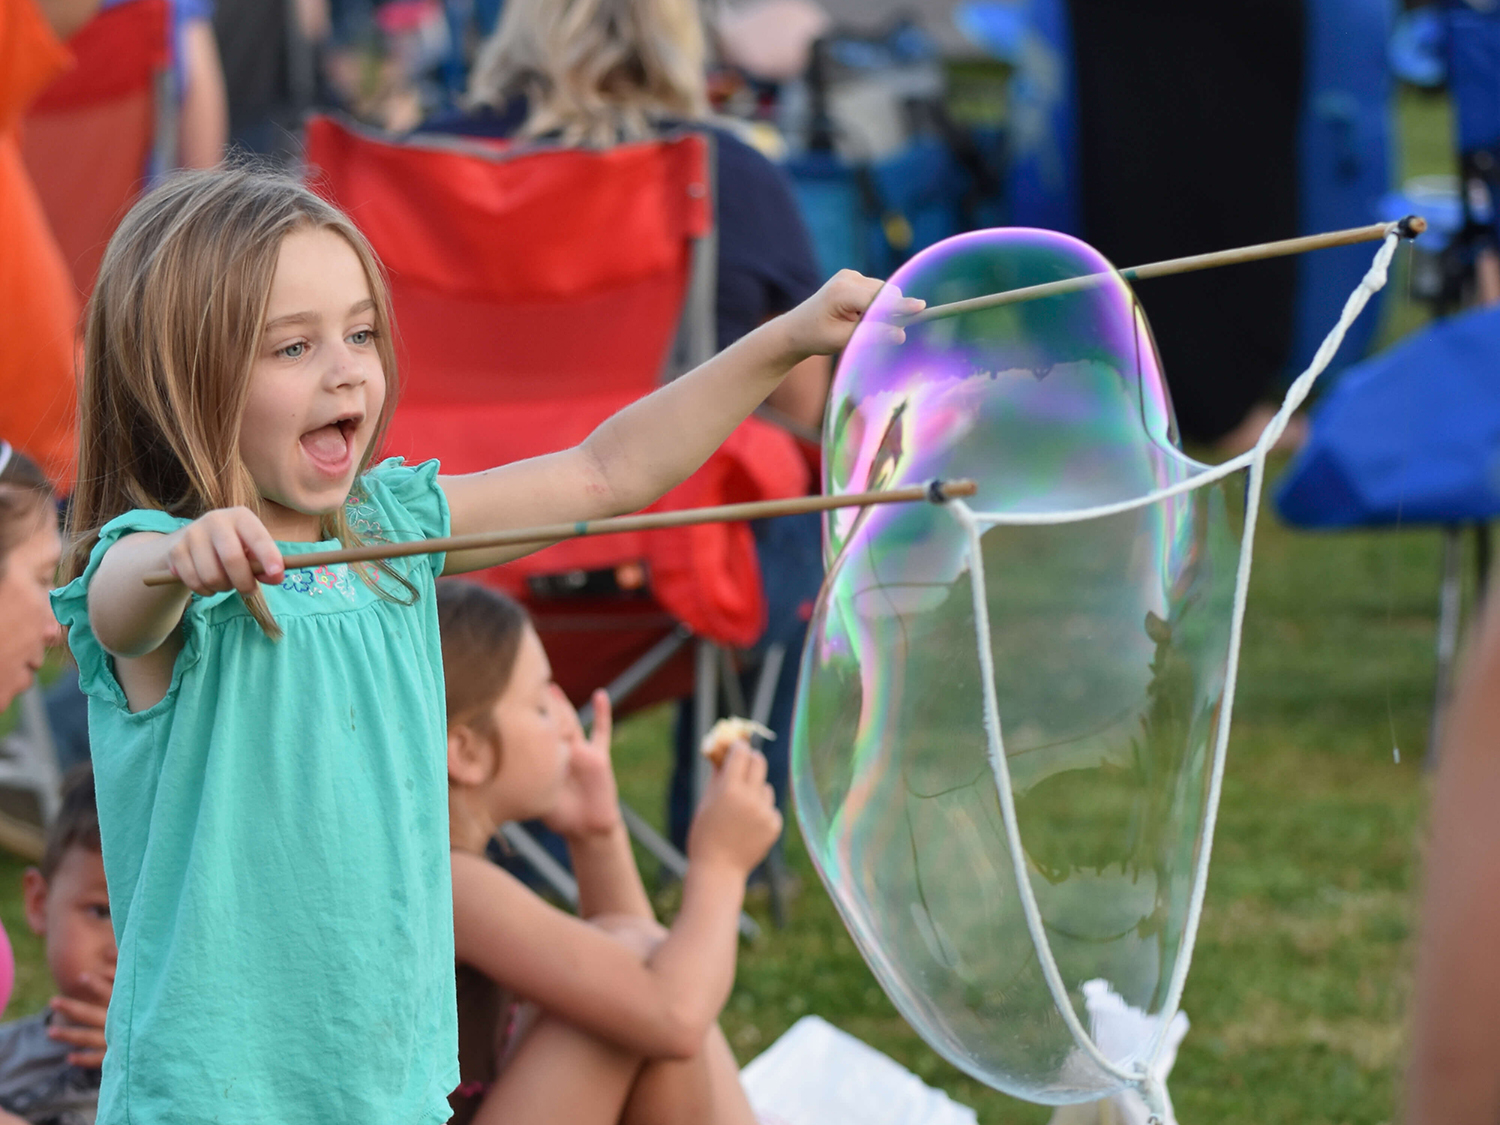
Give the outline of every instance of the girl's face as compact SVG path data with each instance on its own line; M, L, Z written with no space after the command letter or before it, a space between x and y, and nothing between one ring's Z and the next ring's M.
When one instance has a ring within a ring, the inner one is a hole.
M366 275L356 251L338 233L324 228L294 231L283 240L268 300L266 321L251 372L250 392L240 432L241 455L264 501L263 519L275 538L292 541L316 540L320 516L337 510L345 502L376 427L385 399L385 374L375 347L376 311Z
M547 657L534 628L528 625L523 635L508 686L496 702L490 716L500 746L500 765L487 788L490 809L497 823L543 817L554 808L567 775L569 752L557 711L557 692Z
M9 553L0 572L0 621L5 625L0 631L0 712L30 686L45 657L47 647L60 641L61 629L52 613L49 591L54 582L61 552L61 541L50 502L43 502L35 517L35 530Z

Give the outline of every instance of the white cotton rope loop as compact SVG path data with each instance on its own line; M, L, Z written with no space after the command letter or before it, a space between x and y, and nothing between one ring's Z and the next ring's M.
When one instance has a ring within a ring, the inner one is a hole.
M1282 405L1250 451L1187 480L1120 503L1056 513L976 512L956 498L945 505L967 535L978 654L982 677L985 733L1019 897L1042 972L1057 1010L1079 1049L1097 1066L1140 1094L1156 1121L1170 1119L1170 1101L1157 1069L1167 1033L1178 1008L1193 954L1206 888L1233 706L1254 539L1267 455L1338 349L1348 329L1374 293L1383 287L1399 236L1394 229L1386 237L1368 272L1347 300L1339 320L1321 344L1309 366L1289 387ZM1055 961L1027 870L1003 740L992 651L981 540L984 529L997 526L1071 523L1144 507L1216 481L1248 466L1250 470L1230 631L1222 708L1216 731L1201 846L1198 852L1180 951L1158 1019L1159 1026L1142 1061L1127 1069L1109 1059L1082 1026Z

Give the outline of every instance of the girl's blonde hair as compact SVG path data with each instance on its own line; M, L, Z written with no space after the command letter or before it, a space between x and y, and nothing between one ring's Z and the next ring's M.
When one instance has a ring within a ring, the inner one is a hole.
M653 123L663 118L698 119L707 115L705 38L696 0L507 0L499 26L480 51L471 77L470 104L502 107L512 96L525 95L530 110L521 135L531 138L558 133L563 144L603 146L650 137Z
M130 509L149 508L192 520L214 509L242 506L259 513L261 496L240 455L240 429L282 239L296 231L326 229L340 234L360 258L374 302L375 347L384 368L387 390L383 410L359 471L363 472L379 444L396 400L396 368L388 287L372 248L344 214L288 176L244 168L180 173L141 199L125 217L108 245L86 313L84 370L80 399L78 476L70 512L65 581L82 573L103 524ZM352 545L357 542L342 508L322 518L321 536ZM280 635L259 591L246 599L247 607L269 636Z

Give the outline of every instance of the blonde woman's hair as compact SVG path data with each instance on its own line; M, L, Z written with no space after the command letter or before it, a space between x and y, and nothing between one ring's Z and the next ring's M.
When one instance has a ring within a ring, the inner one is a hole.
M238 506L261 512L260 494L240 454L240 429L282 242L289 233L328 229L342 236L361 260L375 305L375 347L384 368L388 394L360 472L378 447L395 402L397 385L389 296L383 273L370 245L343 213L288 176L244 168L179 173L141 199L125 217L107 247L87 310L80 411L78 473L69 519L65 581L81 574L104 523L129 510L147 507L192 520L214 509ZM321 518L320 536L353 545L357 540L342 508ZM258 590L245 603L268 636L280 635Z
M501 107L512 97L524 95L530 112L520 134L530 138L556 134L565 145L605 146L650 137L654 123L664 118L695 119L707 116L705 36L696 0L506 0L499 27L481 49L471 77L469 103Z

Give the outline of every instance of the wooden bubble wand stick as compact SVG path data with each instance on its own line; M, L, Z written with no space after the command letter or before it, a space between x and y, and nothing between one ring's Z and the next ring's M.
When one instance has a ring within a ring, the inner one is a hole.
M1174 259L1121 269L1116 273L1087 274L933 306L907 317L897 319L897 323L907 326L953 315L1084 290L1107 282L1117 276L1133 281L1297 254L1315 250L1380 240L1394 232L1407 240L1426 231L1427 223L1422 217L1413 215L1396 222L1383 222L1361 227Z
M343 563L371 561L416 555L545 543L601 534L654 530L707 523L741 521L849 507L928 501L939 504L951 498L973 496L978 488L973 480L933 481L924 485L831 496L812 496L686 509L531 527L511 530L399 542L379 542L353 547L285 556L283 561L286 571ZM180 581L167 570L158 570L144 576L146 586L169 586Z

